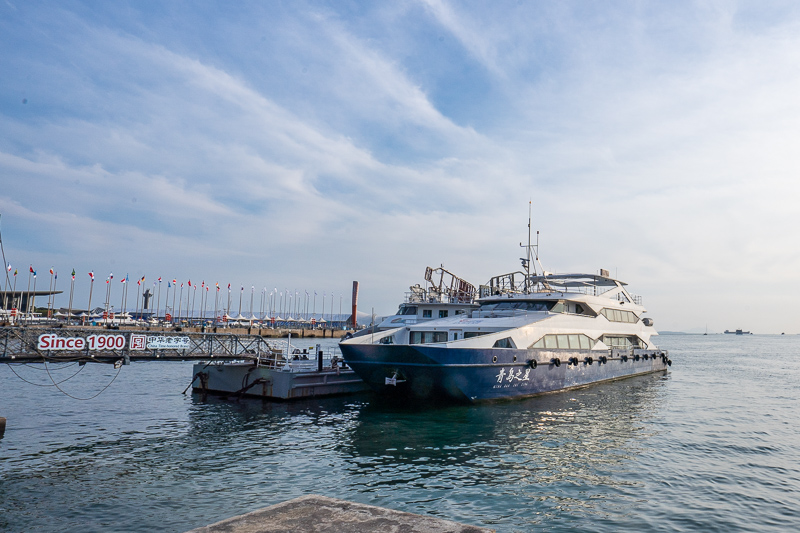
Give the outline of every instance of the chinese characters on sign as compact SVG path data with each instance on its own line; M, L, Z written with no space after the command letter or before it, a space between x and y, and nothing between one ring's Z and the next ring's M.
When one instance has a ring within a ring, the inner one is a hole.
M518 386L520 382L530 382L530 374L531 370L530 368L526 368L523 375L523 370L510 368L507 372L505 368L501 368L500 372L495 376L498 384L495 388L501 387Z
M190 341L189 337L168 336L149 336L138 334L131 334L131 350L135 350L140 351L156 349L190 349Z

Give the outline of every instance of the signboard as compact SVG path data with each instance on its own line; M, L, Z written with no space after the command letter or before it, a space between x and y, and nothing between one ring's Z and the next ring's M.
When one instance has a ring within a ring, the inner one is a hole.
M127 342L125 336L120 334L106 335L92 335L85 338L79 337L61 337L55 334L41 334L38 339L37 349L57 351L62 350L119 350L125 348Z
M138 351L162 349L168 349L181 350L190 348L190 338L183 336L150 336L138 334L131 334L131 350Z

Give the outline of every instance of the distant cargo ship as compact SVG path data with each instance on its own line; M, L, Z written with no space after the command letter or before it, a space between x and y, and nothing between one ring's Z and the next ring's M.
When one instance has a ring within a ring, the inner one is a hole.
M752 334L752 333L748 331L743 331L742 329L738 329L734 331L725 330L725 334L745 335L747 335Z

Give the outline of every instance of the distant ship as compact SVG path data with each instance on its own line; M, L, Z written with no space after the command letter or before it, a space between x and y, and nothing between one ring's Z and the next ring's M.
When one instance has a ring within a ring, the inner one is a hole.
M725 334L745 335L747 335L752 334L752 333L748 331L743 331L742 329L738 329L734 331L725 330Z

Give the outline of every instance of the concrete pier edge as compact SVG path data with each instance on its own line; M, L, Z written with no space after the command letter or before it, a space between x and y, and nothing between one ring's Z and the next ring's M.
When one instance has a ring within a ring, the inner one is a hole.
M191 530L186 533L303 533L308 532L321 533L351 531L357 531L361 533L383 533L387 531L402 531L406 533L490 533L496 530L467 525L434 517L404 512L317 495L307 495L242 515L233 517L207 526Z

